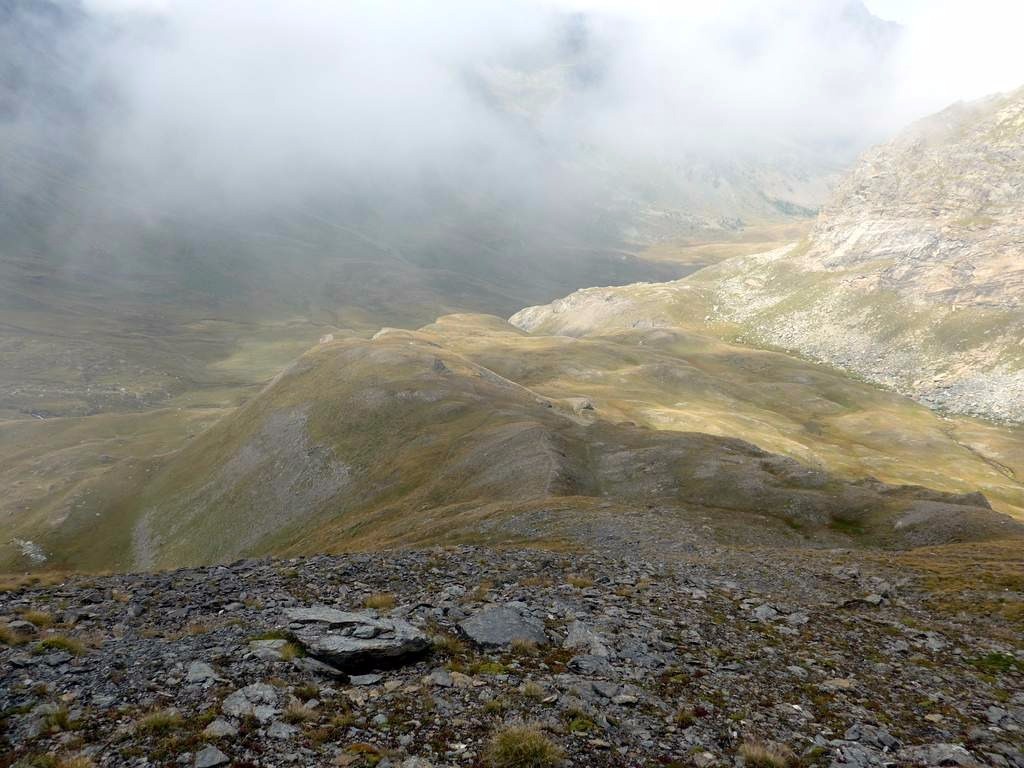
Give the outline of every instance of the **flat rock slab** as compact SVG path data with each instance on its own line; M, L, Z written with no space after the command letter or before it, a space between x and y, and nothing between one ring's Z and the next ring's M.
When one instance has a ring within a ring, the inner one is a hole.
M197 754L194 763L195 768L216 768L229 764L230 758L214 746L207 746Z
M490 647L503 647L518 641L532 642L541 645L548 643L542 622L510 606L498 606L482 610L460 623L459 628L468 638L479 646Z
M370 612L347 612L323 606L287 609L285 615L296 638L310 656L345 672L355 672L396 666L421 654L429 648L429 639L423 632L407 622L397 619L381 618Z

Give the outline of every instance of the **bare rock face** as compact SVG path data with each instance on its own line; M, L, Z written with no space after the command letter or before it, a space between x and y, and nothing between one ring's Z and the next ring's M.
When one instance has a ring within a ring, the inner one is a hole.
M544 626L540 621L512 606L498 606L482 610L460 623L459 628L467 637L479 646L488 647L504 647L518 641L531 642L541 646L547 642Z
M402 620L378 617L370 612L348 612L322 606L313 607L287 609L285 613L296 638L311 656L340 670L350 672L393 666L426 651L430 641L422 631Z

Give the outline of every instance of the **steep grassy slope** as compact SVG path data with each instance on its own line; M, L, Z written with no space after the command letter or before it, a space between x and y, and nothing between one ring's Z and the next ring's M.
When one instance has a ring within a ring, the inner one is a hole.
M981 538L1016 530L1007 518L990 511L965 482L946 480L961 496L889 486L861 477L855 482L826 470L827 460L810 467L736 439L686 431L647 426L660 397L718 397L721 413L762 409L739 385L732 395L710 391L715 374L700 374L703 354L724 358L737 372L744 366L719 350L704 354L613 339L594 341L531 337L492 316L453 316L417 332L385 329L372 340L348 337L317 346L284 371L262 393L162 461L128 464L107 476L107 493L77 506L58 528L34 539L60 566L167 565L229 559L246 553L314 551L442 541L581 541L594 526L613 536L627 520L651 537L667 525L669 538L756 544L907 544ZM919 465L935 458L921 452Z

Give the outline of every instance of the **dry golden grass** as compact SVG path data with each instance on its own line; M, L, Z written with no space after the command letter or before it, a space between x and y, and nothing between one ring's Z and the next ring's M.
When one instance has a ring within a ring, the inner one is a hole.
M397 601L395 596L391 593L376 593L367 597L364 601L364 607L369 609L384 610L389 610L395 607Z
M583 575L570 575L567 579L567 583L577 588L582 589L588 588L593 586L594 582L591 577Z
M15 591L24 588L40 586L51 586L62 583L68 578L65 572L54 571L29 574L0 574L0 593Z
M787 747L778 743L756 740L749 740L740 745L739 754L744 758L745 764L751 768L788 768L797 764L796 755Z
M524 725L506 727L496 732L490 741L485 757L485 763L491 768L550 768L561 764L564 753L562 749L535 727Z
M532 681L528 681L523 684L521 691L524 696L535 701L541 701L546 695L546 691L539 683Z
M926 547L892 555L875 555L876 559L917 573L922 587L929 593L928 602L933 609L947 613L965 613L981 617L999 617L1010 625L1008 637L1019 636L1024 630L1024 538L1014 538L999 541Z
M539 654L539 649L537 643L531 640L521 638L517 638L512 641L510 648L512 653L519 656L534 657Z
M442 633L434 636L432 640L434 652L442 656L452 657L465 654L467 651L467 647L463 641L454 635L446 633Z
M52 626L55 622L54 617L49 613L39 610L32 609L23 612L19 615L23 620L28 621L37 627L44 628Z
M135 728L136 733L158 735L167 733L182 726L184 722L183 717L175 710L165 709L151 712L137 722Z
M27 641L27 638L6 625L0 625L0 645L13 646L21 645Z
M293 702L286 707L282 716L287 723L298 724L308 722L317 718L316 713L301 704Z
M38 647L41 650L63 651L75 656L82 655L85 651L85 646L79 640L62 635L51 635L44 638L39 642Z

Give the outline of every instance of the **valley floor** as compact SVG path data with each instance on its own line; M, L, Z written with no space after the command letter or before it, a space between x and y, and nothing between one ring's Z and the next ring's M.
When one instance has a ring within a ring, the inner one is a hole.
M1024 649L1021 644L1022 564L1020 542L902 553L716 550L664 558L625 542L611 554L458 548L258 560L170 572L75 577L56 585L13 585L0 598L0 710L3 714L0 765L405 766L547 765L562 750L565 764L581 766L723 765L808 766L959 765L1024 766ZM407 621L433 638L432 650L387 669L350 669L351 679L315 663L289 630L286 609L315 604ZM502 763L493 739L505 732L505 747L525 734L506 728L531 723L530 737L550 741L549 762ZM519 627L534 640L509 641ZM480 646L486 634L509 636Z

